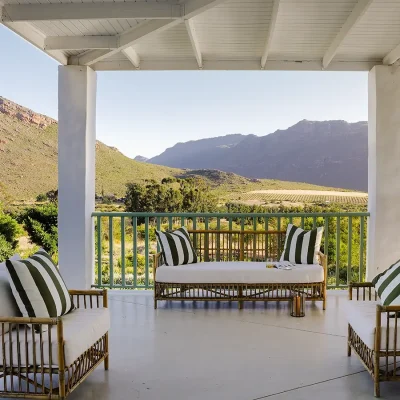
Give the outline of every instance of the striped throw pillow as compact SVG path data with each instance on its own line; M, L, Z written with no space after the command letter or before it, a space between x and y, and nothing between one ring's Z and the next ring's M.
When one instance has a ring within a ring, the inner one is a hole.
M16 301L21 312L24 317L48 317L55 318L66 314L73 310L74 306L71 297L65 284L56 266L49 255L43 250L41 250L29 258L24 260L6 260L6 267L11 288Z
M297 264L318 264L319 260L318 253L319 253L324 229L322 226L309 231L306 231L291 224L289 224L287 228L284 249L280 261L288 261Z
M156 231L157 238L162 250L164 261L167 266L174 266L197 263L197 255L193 247L186 227L182 227L172 232L168 232Z
M372 284L373 284L381 300L382 305L386 306L393 305L400 305L400 259L385 271L379 274L372 280Z

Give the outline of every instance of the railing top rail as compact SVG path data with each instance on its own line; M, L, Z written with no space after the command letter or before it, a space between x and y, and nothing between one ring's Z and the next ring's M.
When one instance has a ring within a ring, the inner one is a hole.
M326 213L322 212L316 213L308 213L306 212L296 213L227 213L223 212L219 213L165 213L125 212L93 212L91 217L126 217L130 218L137 217L183 217L187 218L202 217L214 218L217 217L221 218L254 217L312 217L361 217L370 216L370 212L342 212L334 213L330 212Z
M219 234L259 234L257 235L264 234L286 234L286 231L278 230L215 230L209 229L207 230L202 229L198 230L188 230L189 233L195 233L202 234L206 233Z

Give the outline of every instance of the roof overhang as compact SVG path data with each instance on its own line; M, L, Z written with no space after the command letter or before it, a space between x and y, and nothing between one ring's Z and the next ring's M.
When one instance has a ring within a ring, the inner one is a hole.
M400 2L387 4L378 0L325 0L244 0L175 0L138 2L131 0L123 2L103 2L63 3L59 0L39 0L31 5L29 0L20 0L18 5L12 0L0 0L0 22L63 65L86 65L100 71L133 70L296 70L368 71L375 65L396 63L400 56Z

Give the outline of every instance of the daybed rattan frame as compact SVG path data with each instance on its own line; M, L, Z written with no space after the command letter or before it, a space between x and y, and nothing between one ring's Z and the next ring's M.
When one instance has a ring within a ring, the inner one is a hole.
M375 397L380 397L380 382L387 381L400 381L400 343L397 343L397 333L400 328L399 323L400 306L386 306L376 305L376 312L375 343L372 349L365 344L350 324L348 324L348 339L347 348L348 356L351 356L351 349L355 352L363 364L374 380L374 393ZM377 300L377 294L374 290L371 282L349 284L349 299L359 301L368 301ZM386 321L386 327L389 327L390 320L394 321L394 339L393 343L389 343L389 329L385 329L387 334L383 337L381 329L382 323ZM389 350L389 346L393 346L393 350Z
M193 283L157 282L156 277L157 268L162 264L162 253L157 253L154 257L153 271L154 277L154 306L156 310L158 300L238 301L238 306L241 310L244 301L290 301L293 292L302 293L308 301L322 301L324 311L326 307L327 287L327 258L321 251L318 258L324 270L324 278L323 282L299 283L259 283L254 284ZM188 230L200 261L230 261L234 260L245 261L264 261L268 258L277 261L283 250L286 231L262 231L208 230Z
M0 329L3 358L0 362L0 380L2 388L0 392L0 398L64 399L83 382L96 367L104 361L105 371L109 366L108 333L101 337L76 360L70 365L66 365L64 351L63 318L35 318L13 317L0 317ZM108 308L107 290L71 290L70 293L77 308ZM18 366L13 366L13 348L4 342L8 334L11 339L12 330L5 334L5 324L13 324L17 334ZM50 361L55 358L52 354L52 346L43 346L46 339L50 344L56 330L58 350L57 358L58 366L44 365L44 348L48 347L46 355ZM28 339L35 335L35 340L40 342L40 352L36 350L35 346L29 346ZM36 364L31 365L19 355L23 353L32 355L31 359L37 360ZM8 362L4 356L7 352ZM55 330L50 328L56 326Z

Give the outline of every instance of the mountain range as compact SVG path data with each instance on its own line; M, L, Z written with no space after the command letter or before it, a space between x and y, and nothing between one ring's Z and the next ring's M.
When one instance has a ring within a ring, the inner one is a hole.
M200 169L207 168L230 172L251 178L275 179L310 183L320 185L367 191L368 187L368 140L367 135L368 126L367 122L349 123L341 120L327 121L313 121L303 120L285 130L279 130L273 133L263 136L236 134L207 139L196 140L177 144L145 162L178 168Z
M49 117L37 113L0 96L0 201L21 201L34 200L37 195L57 188L57 160L58 154L57 121ZM220 196L235 193L240 193L253 190L278 189L332 190L332 188L319 187L307 184L293 182L260 180L239 176L233 173L210 169L180 169L146 163L146 159L133 160L122 154L117 148L108 146L97 140L96 145L96 194L112 194L120 197L124 195L126 190L126 183L131 182L142 183L149 180L159 181L168 177L176 177L183 178L195 176L204 178L213 190ZM224 146L224 139L214 139L216 146ZM233 135L236 139L240 139L241 135Z

